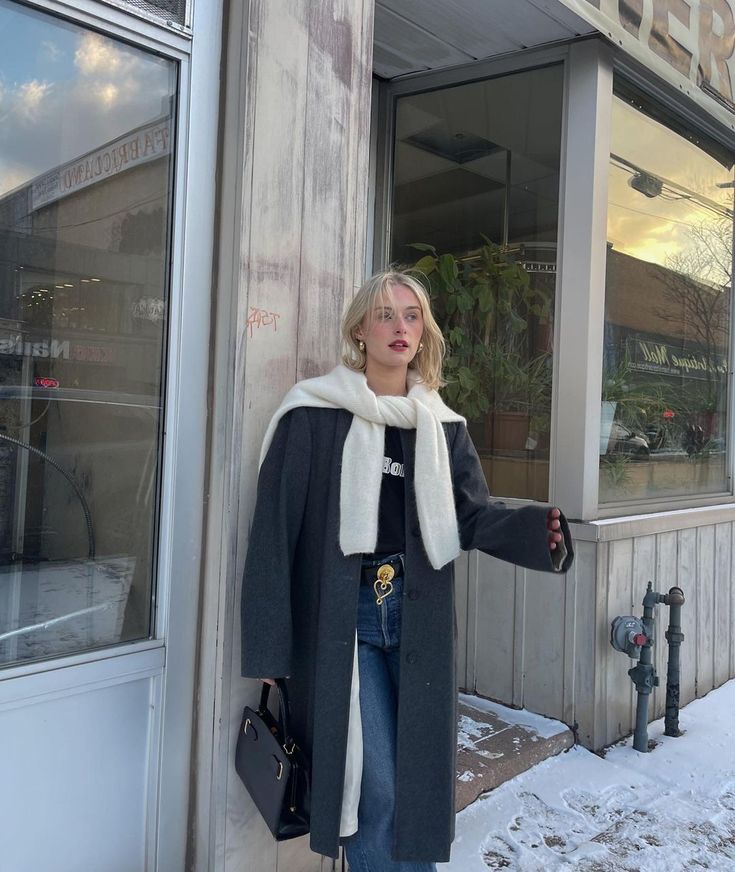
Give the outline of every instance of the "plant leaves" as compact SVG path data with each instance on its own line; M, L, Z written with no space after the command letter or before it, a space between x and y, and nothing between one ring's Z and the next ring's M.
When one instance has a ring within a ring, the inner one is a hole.
M458 276L458 267L455 258L450 254L444 254L439 257L439 273L447 285L452 285Z
M465 293L459 293L456 298L457 300L457 306L460 312L465 313L471 311L474 306L474 302L469 294Z
M415 263L412 269L422 273L428 276L436 269L436 257L429 255L427 255Z

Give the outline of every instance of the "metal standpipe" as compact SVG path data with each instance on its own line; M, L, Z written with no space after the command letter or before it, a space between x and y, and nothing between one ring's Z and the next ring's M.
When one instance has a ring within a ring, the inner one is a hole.
M681 735L678 722L680 694L680 648L685 636L681 630L681 609L685 601L683 591L678 587L672 587L663 600L669 607L669 625L665 635L669 646L667 672L665 723L665 736L677 737Z
M642 619L634 616L617 616L611 624L611 644L617 650L638 661L635 667L627 670L637 689L636 715L633 748L640 752L648 752L648 709L650 693L660 684L653 663L653 647L655 643L655 623L654 608L659 602L669 606L669 626L665 634L669 646L665 722L665 735L674 737L681 736L678 723L680 679L680 650L684 635L681 631L681 608L685 601L683 591L678 587L672 587L666 595L653 591L652 582L649 582L643 601L644 612Z
M643 752L649 751L647 734L649 697L654 687L658 686L658 681L653 664L653 650L655 626L654 607L659 601L660 594L653 591L651 582L649 582L643 601L644 611L642 622L646 641L641 647L640 659L637 665L627 672L635 684L638 695L636 709L636 717L633 746L636 751Z

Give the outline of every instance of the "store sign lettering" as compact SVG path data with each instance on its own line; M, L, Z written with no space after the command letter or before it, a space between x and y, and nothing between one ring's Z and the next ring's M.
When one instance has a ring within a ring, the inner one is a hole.
M148 320L156 325L164 319L165 309L165 304L163 298L148 297L141 298L133 302L131 307L132 317L139 320Z
M106 364L113 363L114 352L112 348L85 344L73 344L68 340L53 339L32 341L24 339L22 335L16 337L0 339L0 354L39 358L57 359Z
M60 340L24 341L22 335L12 338L0 339L0 354L22 356L38 358L65 359L70 359L70 342L66 340Z
M566 6L591 23L601 32L610 36L650 68L679 87L681 75L698 87L691 95L700 102L706 103L713 114L719 114L721 109L711 101L713 96L731 106L733 99L735 36L735 0L562 0Z
M725 375L728 370L726 361L722 356L712 357L700 352L690 352L665 344L647 340L638 339L633 343L629 343L629 351L632 359L630 363L631 369L643 372L656 372L668 375L685 375L691 377L705 377L709 375Z
M99 363L113 363L113 358L112 349L98 346L82 345L71 345L70 356L71 360Z
M100 149L74 161L56 168L33 182L31 188L31 210L33 211L126 170L169 154L171 130L170 119L165 119L126 135Z

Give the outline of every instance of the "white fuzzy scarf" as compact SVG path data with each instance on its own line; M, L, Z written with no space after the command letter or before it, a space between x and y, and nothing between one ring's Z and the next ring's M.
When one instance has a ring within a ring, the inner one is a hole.
M416 443L414 477L418 515L424 548L432 566L438 570L461 553L447 445L442 422L465 422L463 418L447 407L435 390L430 390L420 382L414 370L408 370L408 396L377 396L368 386L365 375L340 364L327 375L298 382L287 394L272 419L265 435L261 455L261 464L267 452L279 421L287 412L297 407L342 408L355 415L344 445L341 470L340 547L345 555L374 552L378 534L378 515L384 456L384 427L389 426L416 430Z

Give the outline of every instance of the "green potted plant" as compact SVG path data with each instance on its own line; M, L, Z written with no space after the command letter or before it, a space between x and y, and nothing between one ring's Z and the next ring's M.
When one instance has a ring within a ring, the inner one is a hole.
M460 258L450 253L440 253L432 246L421 243L412 245L424 255L409 268L421 274L428 287L435 315L447 342L445 374L448 383L444 391L446 401L470 421L480 421L490 414L488 421L493 430L491 444L524 449L532 438L535 445L542 431L548 428L551 388L551 351L536 352L530 347L528 329L530 317L549 321L551 313L551 296L546 288L534 286L527 271L507 251L484 237L481 247Z

